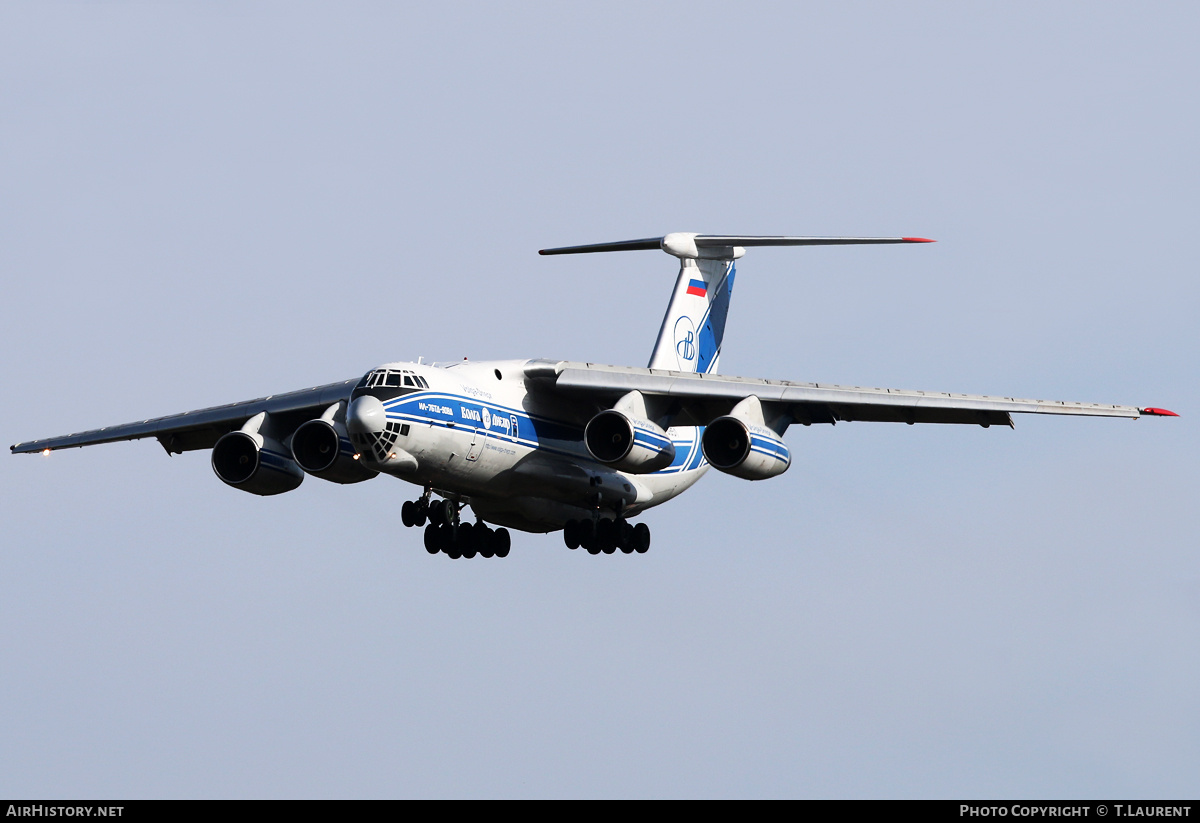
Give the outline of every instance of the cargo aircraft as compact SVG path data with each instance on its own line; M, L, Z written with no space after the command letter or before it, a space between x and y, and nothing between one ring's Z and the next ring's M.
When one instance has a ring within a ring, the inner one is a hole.
M537 533L562 530L566 547L595 553L644 553L650 546L650 528L630 520L688 490L710 467L746 480L763 480L786 472L792 459L783 437L788 427L868 421L1012 426L1012 413L1115 417L1178 416L1164 409L857 387L719 376L718 364L738 261L750 247L915 243L933 242L920 238L765 237L671 233L662 237L541 250L542 255L659 250L680 259L679 273L647 368L540 359L438 364L387 362L359 378L233 404L13 445L12 453L32 453L154 436L169 454L210 448L213 472L230 487L260 496L294 491L308 475L343 485L385 474L416 484L423 492L400 507L404 526L423 527L426 550L453 558L507 556L511 529ZM469 506L475 522L463 517Z

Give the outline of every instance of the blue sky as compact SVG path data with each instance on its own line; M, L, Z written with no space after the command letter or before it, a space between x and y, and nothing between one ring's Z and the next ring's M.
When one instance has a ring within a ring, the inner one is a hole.
M540 259L537 248L684 232L932 236L938 244L910 247L751 250L741 262L721 366L732 375L1170 407L1179 420L1018 419L1016 430L853 424L789 431L794 464L784 476L755 484L712 473L687 495L648 515L655 543L647 556L594 557L564 549L558 536L520 536L504 562L429 557L398 515L412 488L386 478L347 488L310 479L296 492L267 500L234 492L214 478L203 451L170 458L152 441L0 460L0 655L0 794L48 797L504 796L1171 797L1195 795L1200 764L1200 589L1195 368L1199 298L1191 239L1197 224L1196 10L1187 4L748 4L518 4L407 8L389 4L6 4L0 7L0 220L5 442L55 435L349 378L387 360L546 357L644 365L676 272L671 257L650 253Z

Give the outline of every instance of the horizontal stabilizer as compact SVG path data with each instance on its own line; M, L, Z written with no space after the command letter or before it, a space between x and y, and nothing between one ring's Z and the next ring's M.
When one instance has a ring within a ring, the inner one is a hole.
M542 255L574 254L639 250L662 250L674 253L671 247L675 238L692 242L696 248L718 248L741 247L847 245L920 243L936 242L925 238L909 237L809 237L787 236L695 235L683 233L654 238L544 249L538 252Z
M661 250L662 237L645 239L554 248L540 250L539 255L581 254L585 253L639 250Z

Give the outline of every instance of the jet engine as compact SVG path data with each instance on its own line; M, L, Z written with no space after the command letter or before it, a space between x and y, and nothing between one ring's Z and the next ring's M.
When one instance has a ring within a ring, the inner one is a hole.
M376 477L377 472L369 469L353 457L353 451L344 427L338 422L322 418L308 421L297 429L291 438L291 451L296 464L307 473L324 480L342 484L356 483Z
M635 473L650 473L669 466L675 458L675 448L663 429L648 420L633 418L618 409L610 409L601 412L593 417L586 426L584 436L585 445L594 459L615 469Z
M251 418L239 431L227 433L219 439L213 448L211 462L214 471L222 481L234 488L251 493L266 496L288 492L298 487L304 479L304 471L290 457L287 450L275 439L264 435L260 429L266 428L267 414L261 413Z
M782 474L790 465L790 452L778 432L764 423L761 401L752 396L740 402L730 413L709 423L702 437L702 447L705 457L713 467L723 472L748 480L762 480Z

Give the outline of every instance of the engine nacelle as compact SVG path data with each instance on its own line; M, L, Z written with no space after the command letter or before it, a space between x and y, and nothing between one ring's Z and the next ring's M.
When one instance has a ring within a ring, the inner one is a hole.
M211 459L213 470L222 481L234 488L255 494L266 496L288 492L298 487L304 479L304 471L293 461L285 448L274 439L263 436L259 431L245 429L222 436L213 447Z
M763 422L762 405L753 395L735 406L730 415L718 418L708 424L702 437L702 448L706 459L715 469L744 479L761 480L782 474L790 465L790 452L779 434Z
M616 409L610 409L601 412L593 417L586 426L584 436L585 445L594 459L617 470L633 473L650 473L669 466L675 458L675 447L662 428L650 421L631 416Z
M291 440L291 451L295 462L304 471L321 479L342 484L356 483L376 477L377 472L370 469L354 458L354 451L344 427L340 423L321 418L308 421L300 426L294 433Z

